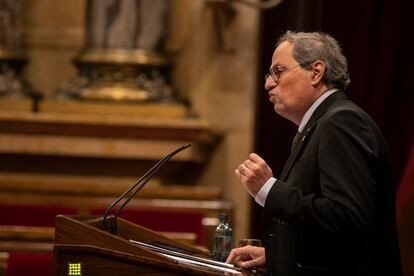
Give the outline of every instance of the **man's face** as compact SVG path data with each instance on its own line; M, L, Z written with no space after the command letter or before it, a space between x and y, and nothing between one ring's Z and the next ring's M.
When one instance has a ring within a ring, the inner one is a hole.
M275 112L284 117L299 125L300 121L304 114L312 104L314 100L314 96L311 79L312 70L304 70L292 56L293 45L289 42L285 41L278 46L273 55L271 68L274 67L279 71L279 78L277 82L270 75L266 80L265 85L265 89L268 90L269 99L274 105Z

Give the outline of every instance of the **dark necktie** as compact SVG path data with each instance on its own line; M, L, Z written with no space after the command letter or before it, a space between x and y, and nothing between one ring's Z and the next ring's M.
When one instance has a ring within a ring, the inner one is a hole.
M295 149L297 145L300 141L300 140L302 137L302 133L298 131L295 135L293 141L292 140L291 152Z

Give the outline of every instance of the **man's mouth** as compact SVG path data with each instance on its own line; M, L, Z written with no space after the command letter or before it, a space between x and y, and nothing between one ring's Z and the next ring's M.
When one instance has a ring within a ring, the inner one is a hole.
M268 94L269 98L269 101L274 103L275 101L275 95L269 92Z

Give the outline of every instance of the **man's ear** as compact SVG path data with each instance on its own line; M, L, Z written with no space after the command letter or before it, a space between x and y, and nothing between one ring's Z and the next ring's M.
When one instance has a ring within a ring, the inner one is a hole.
M322 79L326 68L324 63L320 61L315 61L312 65L312 70L311 75L312 85L316 85L321 82Z

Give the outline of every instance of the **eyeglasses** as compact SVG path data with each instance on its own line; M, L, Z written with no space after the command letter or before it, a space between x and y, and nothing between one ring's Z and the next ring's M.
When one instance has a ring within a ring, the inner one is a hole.
M266 82L269 77L270 76L275 83L278 84L280 80L281 74L284 72L286 72L295 68L299 66L302 66L306 64L310 64L307 62L305 63L300 63L292 67L287 69L283 69L281 66L276 64L270 68L269 73L267 73L265 77L265 80Z

